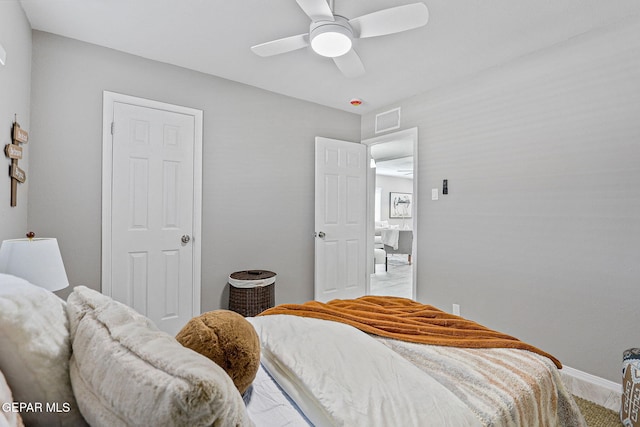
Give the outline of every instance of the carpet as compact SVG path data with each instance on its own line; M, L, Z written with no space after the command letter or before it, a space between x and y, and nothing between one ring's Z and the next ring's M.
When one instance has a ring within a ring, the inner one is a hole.
M588 427L618 427L623 425L620 420L620 417L618 412L611 410L584 399L574 396L574 398L580 410L584 417Z

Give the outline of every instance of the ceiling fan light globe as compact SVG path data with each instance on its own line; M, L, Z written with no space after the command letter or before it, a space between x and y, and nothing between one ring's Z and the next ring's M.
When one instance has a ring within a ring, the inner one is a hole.
M352 34L349 29L341 25L332 22L313 28L310 34L312 49L319 55L332 58L341 56L349 52L352 46Z

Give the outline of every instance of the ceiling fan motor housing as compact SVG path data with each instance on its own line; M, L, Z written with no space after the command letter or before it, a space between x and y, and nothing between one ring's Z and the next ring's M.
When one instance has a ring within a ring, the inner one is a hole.
M311 45L313 50L320 55L328 57L338 57L344 55L351 49L353 37L353 31L347 19L338 15L334 15L335 21L323 20L312 22L309 33Z

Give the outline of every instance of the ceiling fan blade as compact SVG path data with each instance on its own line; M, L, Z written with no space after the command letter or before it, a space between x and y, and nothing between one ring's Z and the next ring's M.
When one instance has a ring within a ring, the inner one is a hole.
M413 29L426 25L429 17L428 9L424 3L416 3L382 10L348 20L354 31L354 36L358 38L363 38L379 36L391 34Z
M363 75L365 72L364 66L359 56L353 48L350 51L343 55L338 57L334 57L333 59L336 65L343 74L348 78L354 78Z
M251 47L252 51L259 56L266 57L288 52L303 48L309 45L309 39L308 34L300 34L256 45Z
M326 0L296 0L298 4L305 13L310 17L313 22L325 20L328 21L334 21L334 17L332 12Z

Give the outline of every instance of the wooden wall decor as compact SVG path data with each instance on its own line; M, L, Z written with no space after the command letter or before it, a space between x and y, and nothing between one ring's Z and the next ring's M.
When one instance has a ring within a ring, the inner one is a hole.
M12 143L5 146L5 153L7 157L11 159L9 173L11 180L11 206L14 207L17 205L17 195L18 183L24 183L26 180L26 172L18 167L18 160L22 159L23 150L20 144L24 144L28 142L28 132L20 127L16 116L12 129Z

